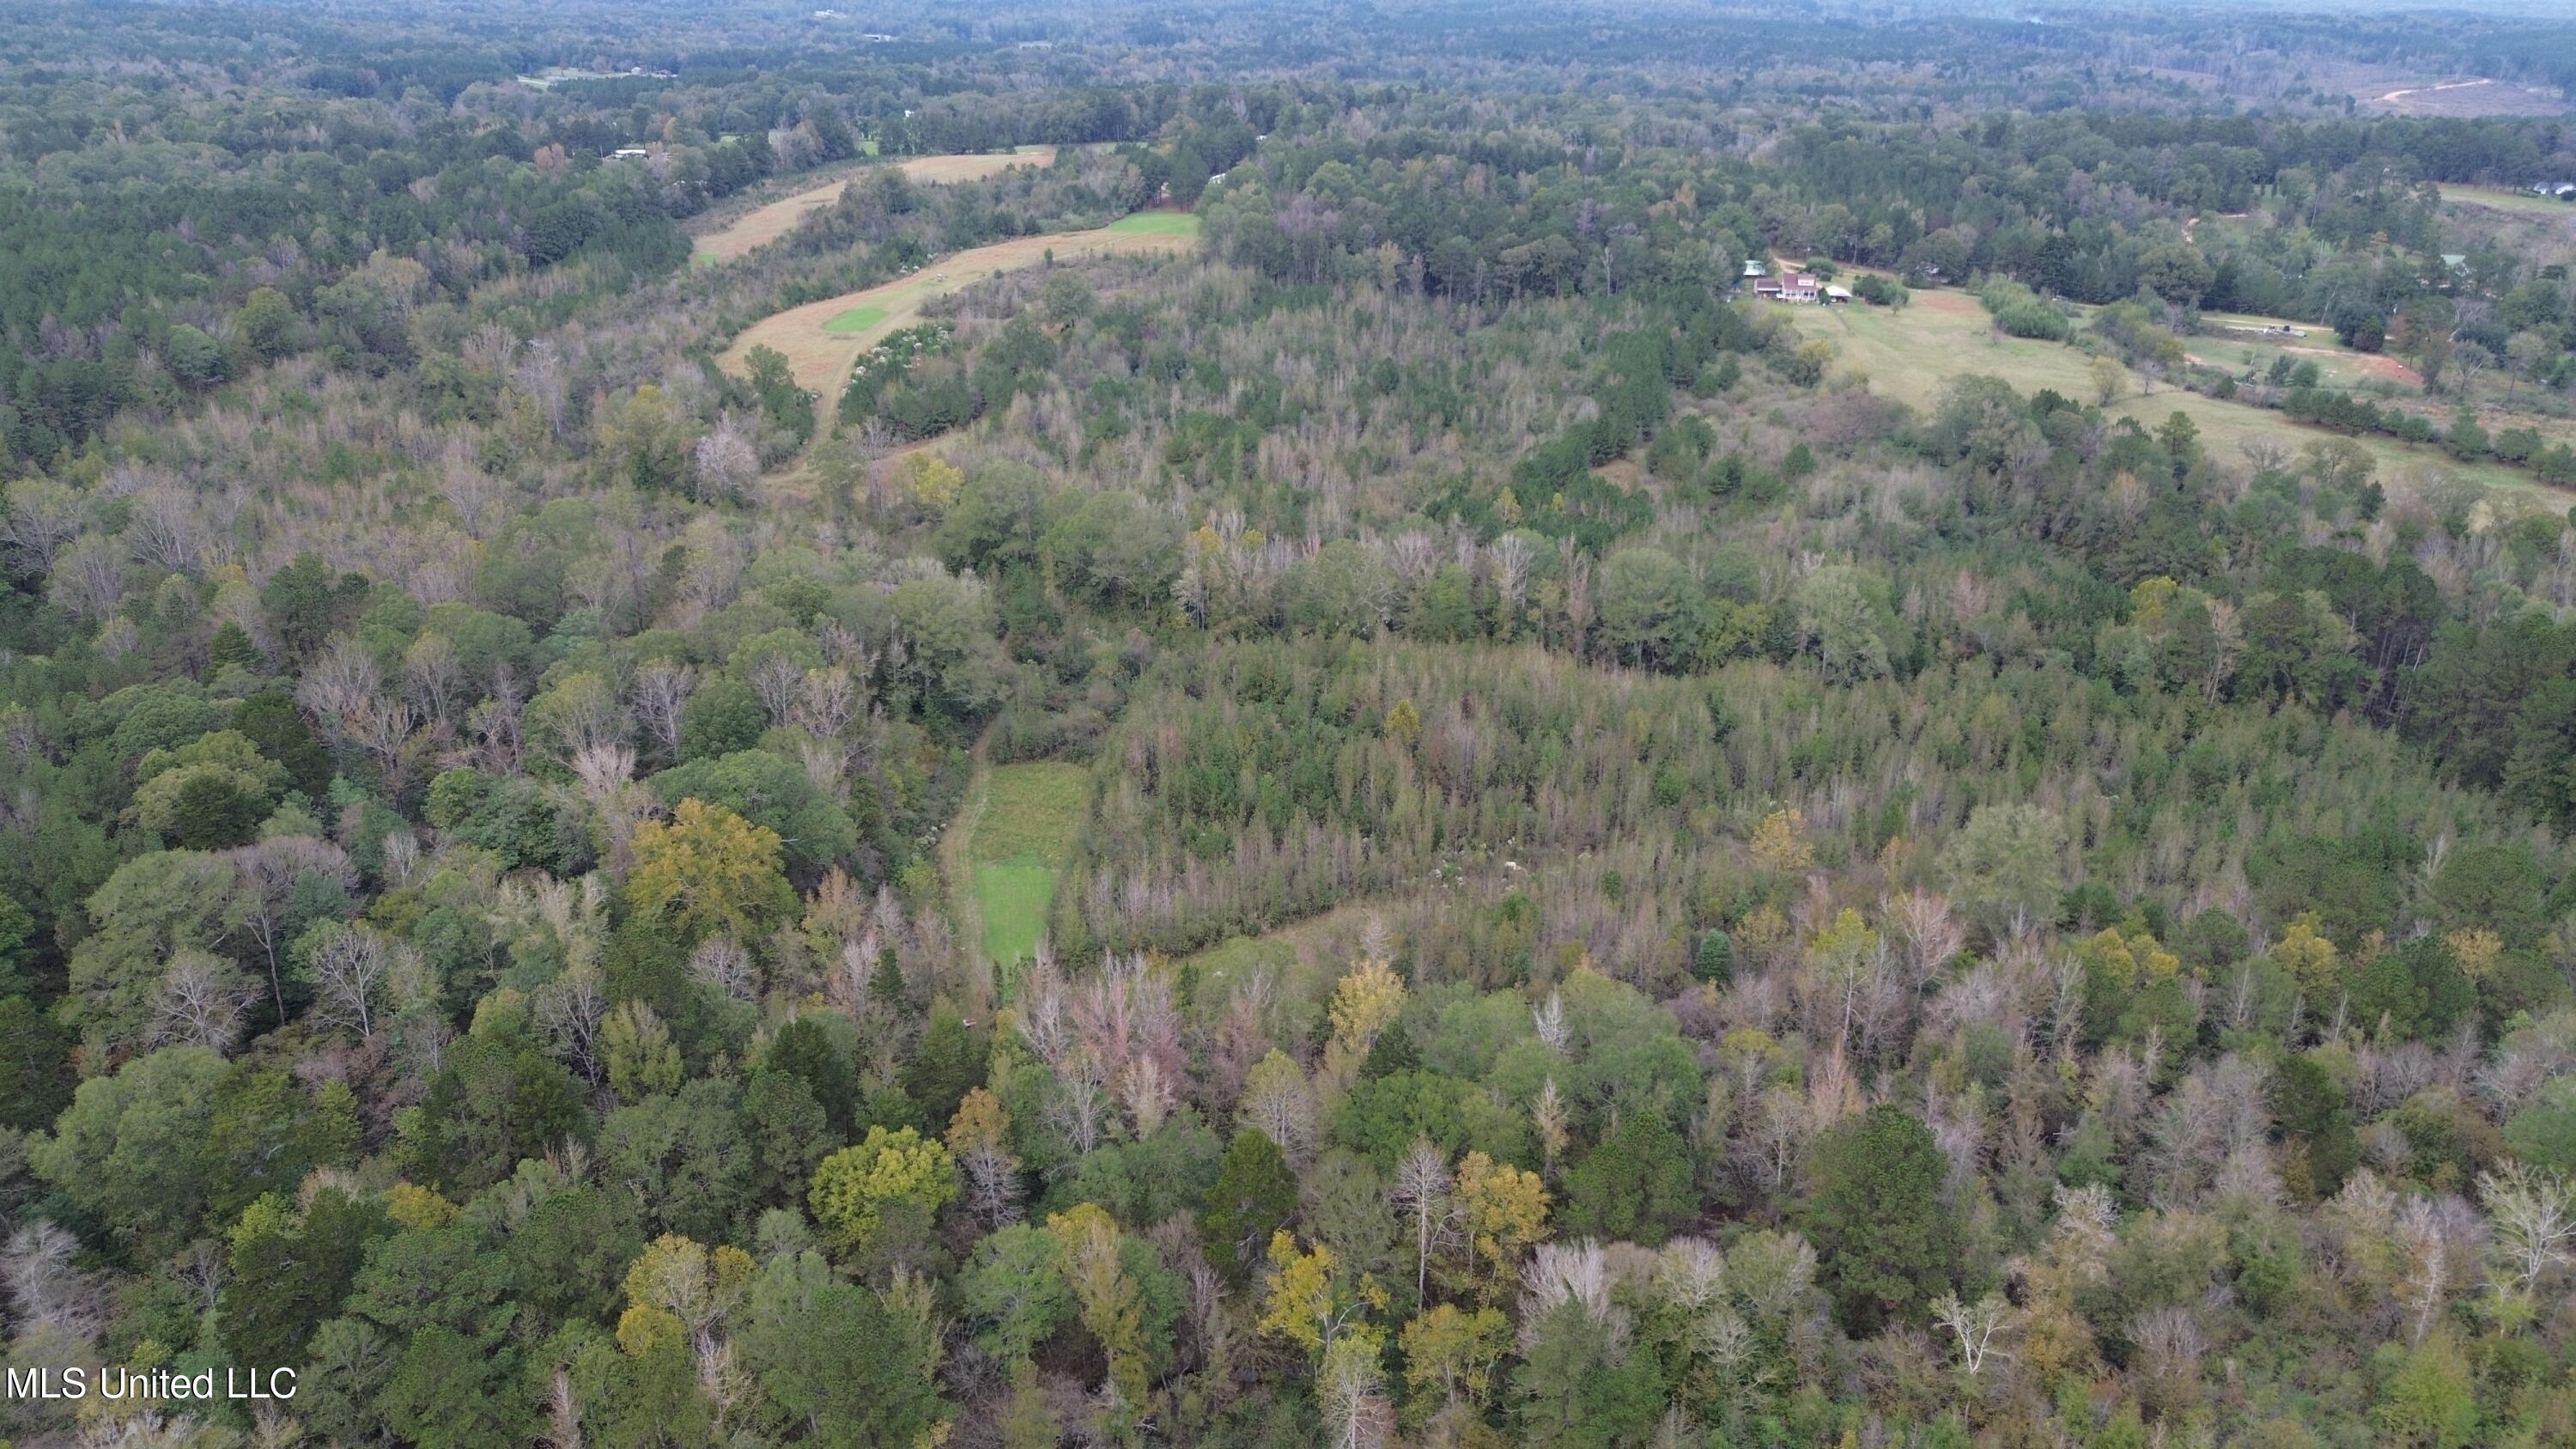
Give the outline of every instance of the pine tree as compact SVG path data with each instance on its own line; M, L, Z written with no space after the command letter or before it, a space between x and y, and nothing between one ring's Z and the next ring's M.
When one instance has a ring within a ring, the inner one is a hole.
M1240 1280L1261 1262L1272 1233L1292 1220L1298 1205L1297 1182L1277 1144L1261 1130L1247 1127L1237 1132L1221 1164L1219 1176L1199 1221L1202 1244L1213 1264Z
M1688 1146L1656 1112L1630 1110L1620 1127L1566 1176L1565 1222L1570 1233L1656 1245L1693 1216L1697 1205Z
M929 1023L903 1070L901 1083L907 1095L919 1106L926 1121L947 1124L969 1092L985 1083L986 1053L982 1043L951 1004L943 998L934 1004Z
M801 1078L820 1107L834 1136L845 1141L855 1137L859 1092L856 1077L848 1061L832 1045L819 1025L812 1020L800 1019L781 1027L769 1045L764 1069L788 1073Z
M1809 1228L1844 1327L1856 1337L1874 1335L1889 1317L1913 1318L1936 1296L1954 1287L1952 1230L1939 1199L1948 1164L1925 1123L1901 1108L1883 1104L1838 1125L1818 1143L1814 1193L1808 1206Z

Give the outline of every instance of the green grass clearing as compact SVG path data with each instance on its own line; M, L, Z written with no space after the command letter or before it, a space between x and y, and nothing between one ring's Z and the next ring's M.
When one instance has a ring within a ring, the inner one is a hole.
M998 864L979 864L974 868L975 888L984 919L985 950L993 961L1006 968L1033 955L1050 910L1058 872L1044 865L1028 861Z
M2025 395L2047 387L2082 403L2094 401L2089 355L2066 344L1999 336L1975 297L1952 290L1917 291L1911 306L1895 309L1860 306L1781 308L1804 335L1832 340L1838 351L1829 371L1864 373L1873 391L1926 410L1936 407L1947 380L1961 374L1997 375ZM2144 396L2134 389L2105 410L2111 417L2131 416L2150 429L2178 410L2191 418L2210 452L2234 465L2244 441L2267 437L2296 451L2311 439L2334 436L2269 411L2164 386ZM2565 495L2522 471L2492 463L2462 465L2433 447L2417 447L2376 436L2355 439L2380 459L2382 480L2394 487L2428 472L2448 473L2486 486L2563 501ZM2185 345L2224 365L2240 366L2233 341L2193 337ZM2330 374L2340 359L2319 357ZM2441 412L2416 399L2418 410Z
M883 307L865 306L848 309L822 324L822 330L828 333L845 334L862 332L884 321L888 314Z
M986 955L1003 968L1032 955L1046 925L1058 873L1067 859L1087 805L1090 772L1082 766L1059 762L1001 766L992 771L986 804L976 823L971 855L976 896L983 923Z
M2566 221L2576 227L2576 205L2526 192L2443 183L2439 188L2443 201L2483 207L2494 210Z
M1194 214L1170 212L1140 212L1125 217L1111 224L1106 230L1117 233L1196 236L1200 229L1200 219Z

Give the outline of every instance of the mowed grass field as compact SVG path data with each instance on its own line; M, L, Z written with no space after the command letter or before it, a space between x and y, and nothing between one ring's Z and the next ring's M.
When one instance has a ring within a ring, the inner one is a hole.
M1058 877L1069 854L1087 804L1090 771L1081 765L1046 762L995 767L991 774L987 799L975 824L970 856L987 957L1005 970L1032 955L1044 930Z
M836 202L846 185L876 169L872 164L857 164L835 173L827 180L747 211L697 239L692 260L701 266L733 260L788 233L814 208ZM913 181L932 184L981 179L1016 166L1042 166L1053 163L1053 147L1024 147L1012 152L947 155L911 158L895 163Z
M885 320L886 314L882 308L868 306L851 308L822 324L824 332L839 334L862 332Z
M2045 387L2087 404L2094 400L2089 355L2065 344L1999 336L1976 297L1956 290L1917 291L1906 308L1782 306L1803 335L1833 341L1838 353L1828 372L1862 372L1873 391L1927 411L1936 406L1949 378L1967 374L1997 375L2025 395ZM2334 435L2292 421L2280 413L2167 387L2144 395L2133 387L2104 411L2112 417L2132 417L2150 429L2178 410L2193 420L2207 449L2233 463L2248 440L2269 439L2295 451L2311 439ZM2434 469L2497 488L2564 499L2566 492L2540 483L2525 472L2495 464L2461 465L2434 448L2413 446L2377 436L2356 439L2380 459L2382 480L2395 492ZM2219 366L2241 366L2235 339L2186 338L2194 352ZM2319 358L2331 374L2337 364L2330 353ZM2317 341L2313 327L2301 346ZM2334 348L2330 333L2322 346Z
M2438 185L2444 201L2485 207L2501 211L2565 221L2570 227L2576 227L2576 205L2529 193L2496 188L2446 183Z
M2420 388L2422 378L2402 361L2385 354L2362 353L2343 346L2328 327L2254 315L2207 312L2202 313L2203 333L2186 339L2188 354L2196 361L2238 372L2248 365L2267 372L2276 357L2287 354L2294 362L2315 361L2326 384L2350 389L2381 380L2409 388ZM2261 329L2287 324L2304 336L2265 335Z
M1123 218L1103 230L1113 234L1133 235L1196 236L1200 220L1193 214L1174 212L1139 212Z
M1142 213L1094 230L1027 236L951 254L892 282L778 312L744 330L719 358L720 365L740 376L749 349L766 344L787 356L797 384L821 396L827 418L855 360L887 332L919 321L923 303L1000 272L1036 265L1050 253L1065 261L1088 255L1129 255L1183 251L1196 244L1198 217L1180 213ZM834 322L869 310L879 314L874 321L835 329Z

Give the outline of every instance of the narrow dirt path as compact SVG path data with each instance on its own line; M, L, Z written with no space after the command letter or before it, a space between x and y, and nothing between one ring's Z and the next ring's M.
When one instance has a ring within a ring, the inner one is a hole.
M2409 96L2485 86L2496 84L2492 79L2480 78L2391 90L2377 98L2382 103L2396 103Z
M974 866L974 835L990 802L992 773L988 745L995 726L989 724L971 749L972 773L965 801L949 827L942 833L938 848L939 867L948 894L952 928L964 949L967 965L966 991L972 1002L971 1015L988 1019L994 1002L995 970L985 946L985 931Z

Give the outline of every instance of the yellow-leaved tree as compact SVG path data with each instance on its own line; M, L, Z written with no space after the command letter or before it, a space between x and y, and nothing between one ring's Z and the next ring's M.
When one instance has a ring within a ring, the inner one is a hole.
M809 1201L817 1220L845 1250L861 1250L879 1228L888 1209L906 1205L932 1217L961 1191L955 1158L946 1146L910 1127L891 1130L875 1125L861 1144L834 1152L817 1167L810 1184Z
M1389 1297L1373 1277L1363 1274L1355 1282L1327 1245L1319 1243L1301 1252L1292 1233L1282 1229L1274 1232L1268 1251L1270 1266L1264 1280L1264 1309L1255 1326L1262 1335L1282 1339L1319 1360L1332 1342L1349 1334L1365 1335L1373 1344L1382 1340L1382 1332L1367 1322L1366 1314L1384 1309Z
M1410 1416L1418 1426L1437 1412L1453 1413L1462 1407L1480 1407L1489 1396L1495 1367L1511 1345L1511 1323L1500 1310L1488 1306L1466 1311L1443 1302L1408 1322L1401 1337L1411 1401Z
M953 1117L944 1141L961 1170L968 1208L990 1229L1013 1220L1018 1216L1019 1161L1009 1150L1009 1117L1000 1099L988 1089L979 1086L968 1092Z
M727 1244L712 1249L683 1235L665 1234L646 1247L627 1271L623 1286L629 1303L616 1328L620 1348L639 1357L671 1338L683 1338L695 1352L706 1352L714 1329L741 1301L757 1265L747 1252Z
M2180 969L2180 958L2143 931L2125 938L2117 928L2106 928L2077 947L2080 955L2097 962L2123 985L2132 989L2150 985L2176 975Z
M1122 1261L1122 1235L1106 1211L1095 1204L1081 1203L1064 1213L1050 1216L1047 1227L1061 1245L1069 1283L1079 1303L1082 1324L1101 1347L1107 1362L1107 1388L1113 1422L1127 1424L1143 1409L1150 1387L1150 1345L1143 1318L1145 1304L1141 1286Z
M1361 960L1336 986L1328 1008L1334 1034L1333 1043L1355 1059L1365 1058L1379 1036L1400 1014L1408 992L1386 959L1370 956Z
M2273 959L2296 980L2301 990L2313 1001L2330 1001L2337 984L2339 954L2333 942L2323 934L2317 912L2308 912L2293 920L2272 951Z
M631 905L640 915L664 919L691 942L717 932L749 939L796 914L798 899L783 873L783 841L777 833L721 806L694 799L681 800L670 822L649 821L638 829L634 840L636 865L625 887Z
M956 500L964 485L964 475L958 467L933 453L921 452L908 457L896 468L897 482L906 500L916 508L930 514L943 514Z
M1459 1162L1452 1191L1453 1210L1465 1239L1468 1256L1461 1276L1485 1303L1499 1303L1517 1282L1521 1258L1545 1235L1549 1196L1537 1174L1495 1161L1483 1151L1473 1151Z
M1806 823L1800 810L1783 808L1769 813L1759 823L1749 848L1755 862L1762 870L1783 874L1802 872L1813 866L1815 858L1814 848L1805 838Z
M2463 973L2473 981L2482 981L2493 972L2503 948L2501 937L2495 932L2481 928L2468 928L2451 932L2445 938Z

